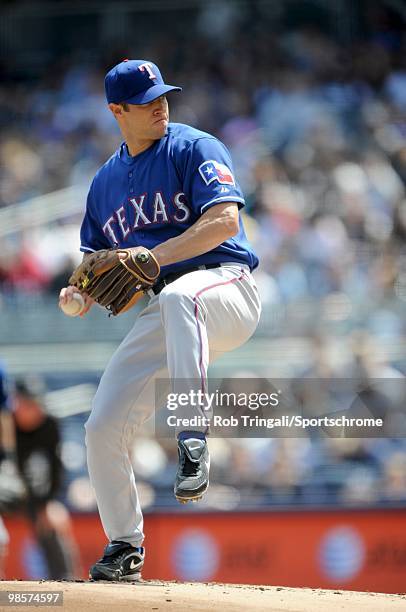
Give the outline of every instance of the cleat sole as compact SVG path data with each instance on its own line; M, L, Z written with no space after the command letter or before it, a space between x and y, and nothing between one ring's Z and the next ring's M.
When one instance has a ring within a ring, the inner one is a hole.
M182 504L186 504L189 502L196 503L202 499L203 495L199 495L199 496L187 498L179 497L175 496L178 502Z
M89 572L89 580L92 582L136 582L141 580L141 572L137 572L139 573L130 574L122 576L111 576L106 575L101 577L93 577Z
M207 482L207 485L205 489L200 491L196 494L195 495L191 494L190 497L185 497L176 495L176 492L174 492L176 500L180 503L183 504L188 503L189 501L193 502L197 502L201 500L205 494L206 494L209 487L209 482Z

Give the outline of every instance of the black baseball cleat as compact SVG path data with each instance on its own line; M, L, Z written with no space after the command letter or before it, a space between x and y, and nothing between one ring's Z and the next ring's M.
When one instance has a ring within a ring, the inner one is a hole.
M184 440L178 440L178 445L179 465L175 480L174 493L177 500L181 503L186 503L189 501L198 501L208 489L209 483L209 477L210 459L206 440L194 438L189 438Z
M111 541L105 548L103 557L90 568L89 578L95 581L101 580L118 581L136 581L140 579L144 560L145 552L143 547L136 548L125 542L119 541Z

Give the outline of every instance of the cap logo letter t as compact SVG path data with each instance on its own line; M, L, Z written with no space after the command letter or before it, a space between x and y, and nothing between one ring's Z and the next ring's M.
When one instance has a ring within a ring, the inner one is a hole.
M139 70L144 72L145 70L148 74L150 79L156 79L157 77L152 70L151 65L150 63L144 63L139 66Z

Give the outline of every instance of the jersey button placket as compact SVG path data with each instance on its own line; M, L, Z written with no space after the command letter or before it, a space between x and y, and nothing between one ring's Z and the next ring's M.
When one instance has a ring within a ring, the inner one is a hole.
M134 193L134 188L132 187L133 181L133 179L134 171L132 170L128 172L129 186L129 190L130 198L133 193ZM143 236L144 235L140 232L137 232L137 236L138 238L142 238ZM131 218L130 211L127 212L129 212L129 217L127 218ZM129 207L129 202L128 205ZM137 240L136 243L137 245Z

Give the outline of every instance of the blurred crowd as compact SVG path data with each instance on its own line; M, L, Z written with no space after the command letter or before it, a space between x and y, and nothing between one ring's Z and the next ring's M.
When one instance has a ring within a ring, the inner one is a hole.
M193 32L175 40L164 33L150 39L144 53L161 65L167 81L183 85L183 93L170 96L172 120L188 123L218 135L231 150L236 172L246 197L249 231L260 255L264 301L288 303L309 296L319 299L332 294L344 302L371 299L375 304L394 292L402 300L406 295L406 273L402 245L406 232L405 182L406 178L406 34L403 26L383 13L369 36L344 44L311 25L275 34L269 32L266 20L244 18L231 5L225 15L203 10ZM82 184L87 187L96 169L110 156L120 140L116 124L104 101L103 76L111 64L135 53L130 47L98 64L64 59L56 60L35 82L6 82L0 87L1 159L0 204L2 208L67 186ZM54 243L49 240L49 252L44 254L43 233L20 236L18 247L28 255L15 266L9 253L18 240L10 240L0 262L0 282L3 290L54 291L53 278L59 271L49 267Z
M210 489L196 510L217 510L250 509L289 505L299 506L356 507L402 505L406 504L406 447L404 439L342 438L312 438L304 436L296 438L210 438L209 445L212 459ZM144 510L171 508L175 510L179 508L172 491L177 465L177 453L175 439L157 439L153 436L140 434L134 442L132 457L137 485ZM96 510L94 494L88 479L81 430L86 417L77 415L61 421L62 432L67 433L62 447L62 456L66 471L63 499L73 511L86 512Z
M254 417L278 417L282 414L298 414L297 407L301 406L306 417L338 416L383 418L384 427L330 428L310 427L305 430L253 428L217 429L217 434L208 438L211 455L211 486L197 510L237 510L293 505L297 507L340 507L397 506L406 504L406 422L404 404L406 379L399 371L387 365L377 371L369 339L359 339L359 350L350 372L341 370L339 380L325 376L334 376L325 359L314 359L312 367L292 380L284 379L281 404L274 410L244 411ZM13 446L0 463L0 511L13 512L28 500L29 516L37 528L31 499L37 499L39 509L51 501L51 509L57 504L74 512L92 512L96 510L96 502L87 471L84 428L92 396L96 390L97 376L83 376L80 386L72 373L69 378L29 376L17 382L16 390L3 397L3 414L12 416L17 433L17 455L13 454ZM147 510L179 507L173 493L173 483L178 461L176 441L169 430L158 425L167 415L167 411L155 414L137 433L130 454L143 507ZM254 377L248 380L246 372L236 373L237 380L224 379L222 391L239 390L246 394L263 392L277 382ZM42 452L47 454L47 464L42 465L38 458ZM25 390L34 385L41 388L40 394ZM320 355L320 347L316 341L314 353ZM230 414L238 414L240 409L233 407ZM27 459L32 455L34 463L30 466ZM47 428L58 433L49 436ZM220 408L214 414L226 414ZM291 396L296 400L289 405Z
M372 378L406 375L405 335L406 259L403 243L406 236L406 25L383 10L364 35L345 44L312 25L270 32L265 19L242 17L231 2L214 15L213 4L201 11L194 29L176 36L152 34L142 51L128 47L97 64L77 59L57 60L33 83L11 82L0 85L0 164L0 208L72 185L88 185L94 173L119 144L119 132L104 100L103 73L123 57L143 56L158 62L167 82L183 85L183 93L170 96L171 120L188 123L218 136L230 148L237 176L247 199L245 224L262 262L256 276L261 291L268 334L272 337L307 336L312 341L306 370L296 375L353 376L360 359ZM225 508L242 503L353 503L406 502L406 447L403 440L319 440L297 439L219 440L213 440L213 484L206 503ZM55 269L54 244L67 241L63 219L48 231L54 239L44 242L44 232L27 232L6 238L0 261L0 297L16 292L56 294L71 268L73 253L60 258ZM134 451L134 464L145 504L171 504L170 490L176 458L174 446L147 437L138 439ZM71 499L94 504L85 474L85 460L66 450L64 458L74 466L69 484ZM346 336L348 355L339 357L335 351L333 335ZM68 448L80 449L79 433Z

